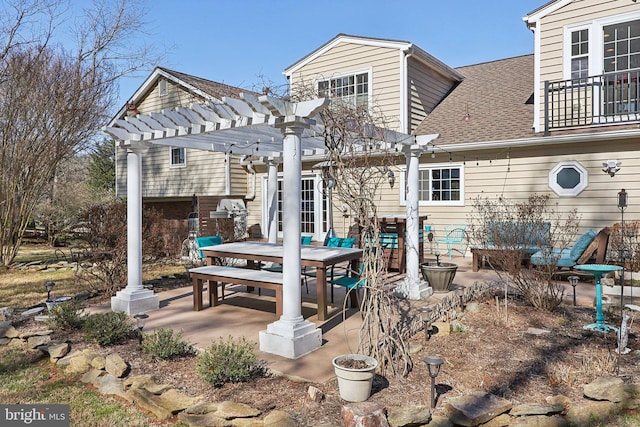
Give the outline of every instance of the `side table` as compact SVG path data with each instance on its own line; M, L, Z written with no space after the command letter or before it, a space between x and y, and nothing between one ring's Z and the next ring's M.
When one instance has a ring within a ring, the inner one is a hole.
M622 270L621 266L598 264L585 264L574 266L574 269L593 274L595 278L596 292L596 323L590 324L583 327L585 329L606 333L610 330L618 331L618 328L608 325L604 321L604 315L602 309L602 291L601 278L603 274L612 272Z

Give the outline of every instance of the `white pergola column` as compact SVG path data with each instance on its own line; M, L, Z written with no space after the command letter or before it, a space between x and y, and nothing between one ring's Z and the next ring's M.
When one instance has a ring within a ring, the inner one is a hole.
M270 157L266 162L267 164L267 222L267 234L269 243L277 243L277 174L279 161Z
M409 299L418 300L424 299L430 296L433 292L428 282L424 281L420 275L419 260L419 197L418 193L419 183L419 158L423 151L422 148L411 148L405 150L407 173L406 206L407 207L406 222L406 234L405 238L406 252L406 277L402 284L398 287L397 292Z
M147 148L138 146L127 148L127 245L128 279L126 288L117 292L115 296L111 298L111 305L112 311L123 311L129 315L133 315L157 309L159 308L159 296L152 291L144 288L142 284L142 205L141 174L142 164L141 155Z
M322 331L315 324L303 318L301 308L301 285L300 281L301 267L301 242L300 237L301 223L301 208L300 204L301 184L301 139L302 131L309 125L304 121L294 116L279 125L284 135L283 154L283 242L284 249L283 258L283 314L277 321L268 325L266 330L260 331L259 336L260 350L266 352L289 358L297 358L320 347L322 340Z

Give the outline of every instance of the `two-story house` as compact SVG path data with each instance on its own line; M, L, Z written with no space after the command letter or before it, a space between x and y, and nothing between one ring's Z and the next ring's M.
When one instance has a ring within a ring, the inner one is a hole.
M215 211L222 199L238 200L242 201L253 196L247 194L247 167L238 160L237 155L232 162L232 148L226 153L191 149L183 146L151 145L142 158L142 195L145 207L159 209L166 223L165 227L173 232L178 243L188 236L187 220L190 214L195 219L199 210ZM164 111L170 112L185 106L210 102L219 102L224 97L237 97L246 90L157 66L150 75L117 114L112 122L138 115L154 117L156 113ZM127 185L126 149L118 149L116 159L116 197L126 197ZM199 227L203 233L214 234L209 229L218 219L207 217L201 219ZM122 121L125 125L134 126Z
M502 195L523 200L531 194L549 194L562 212L576 207L582 217L581 226L599 228L620 221L616 194L623 188L629 193L628 219L637 215L636 195L640 193L640 134L638 110L640 62L640 5L632 0L554 0L543 5L522 18L533 35L534 54L453 69L409 42L340 34L284 70L292 89L310 85L321 95L339 96L383 112L391 129L413 135L439 134L430 150L420 156L420 215L426 215L437 234L447 224L466 221L473 199L481 194L491 197ZM232 193L245 199L249 214L248 223L266 228L266 167L256 161L250 171L242 166L238 156L227 156L227 162L204 166L190 161L196 154L188 150L184 181L190 184L178 190L153 193L158 197L182 197L185 203L193 196L225 194L225 184L232 181ZM303 156L302 199L303 231L321 239L327 227L321 172L316 166L322 155ZM406 214L404 161L399 156L396 173L399 185L381 189L379 212L387 214ZM166 174L174 172L168 164L170 151L166 150L150 163L142 182L164 182ZM338 234L345 234L352 218L337 205L334 226ZM160 107L144 100L146 92L141 87L138 110L145 115ZM232 168L231 181L222 169L222 163ZM200 208L201 218L210 216ZM155 166L156 160L166 166Z

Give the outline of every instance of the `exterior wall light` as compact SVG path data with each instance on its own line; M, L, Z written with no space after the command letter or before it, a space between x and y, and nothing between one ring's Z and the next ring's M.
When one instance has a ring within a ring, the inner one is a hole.
M612 177L614 177L616 173L620 170L621 162L616 160L606 160L608 161L602 163L603 167L602 171L608 174Z

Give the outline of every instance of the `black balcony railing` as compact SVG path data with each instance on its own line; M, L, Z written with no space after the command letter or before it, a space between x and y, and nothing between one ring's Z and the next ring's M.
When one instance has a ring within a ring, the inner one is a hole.
M583 78L559 81L545 81L544 115L545 119L545 135L551 131L564 128L599 125L610 123L621 123L640 120L640 69Z

